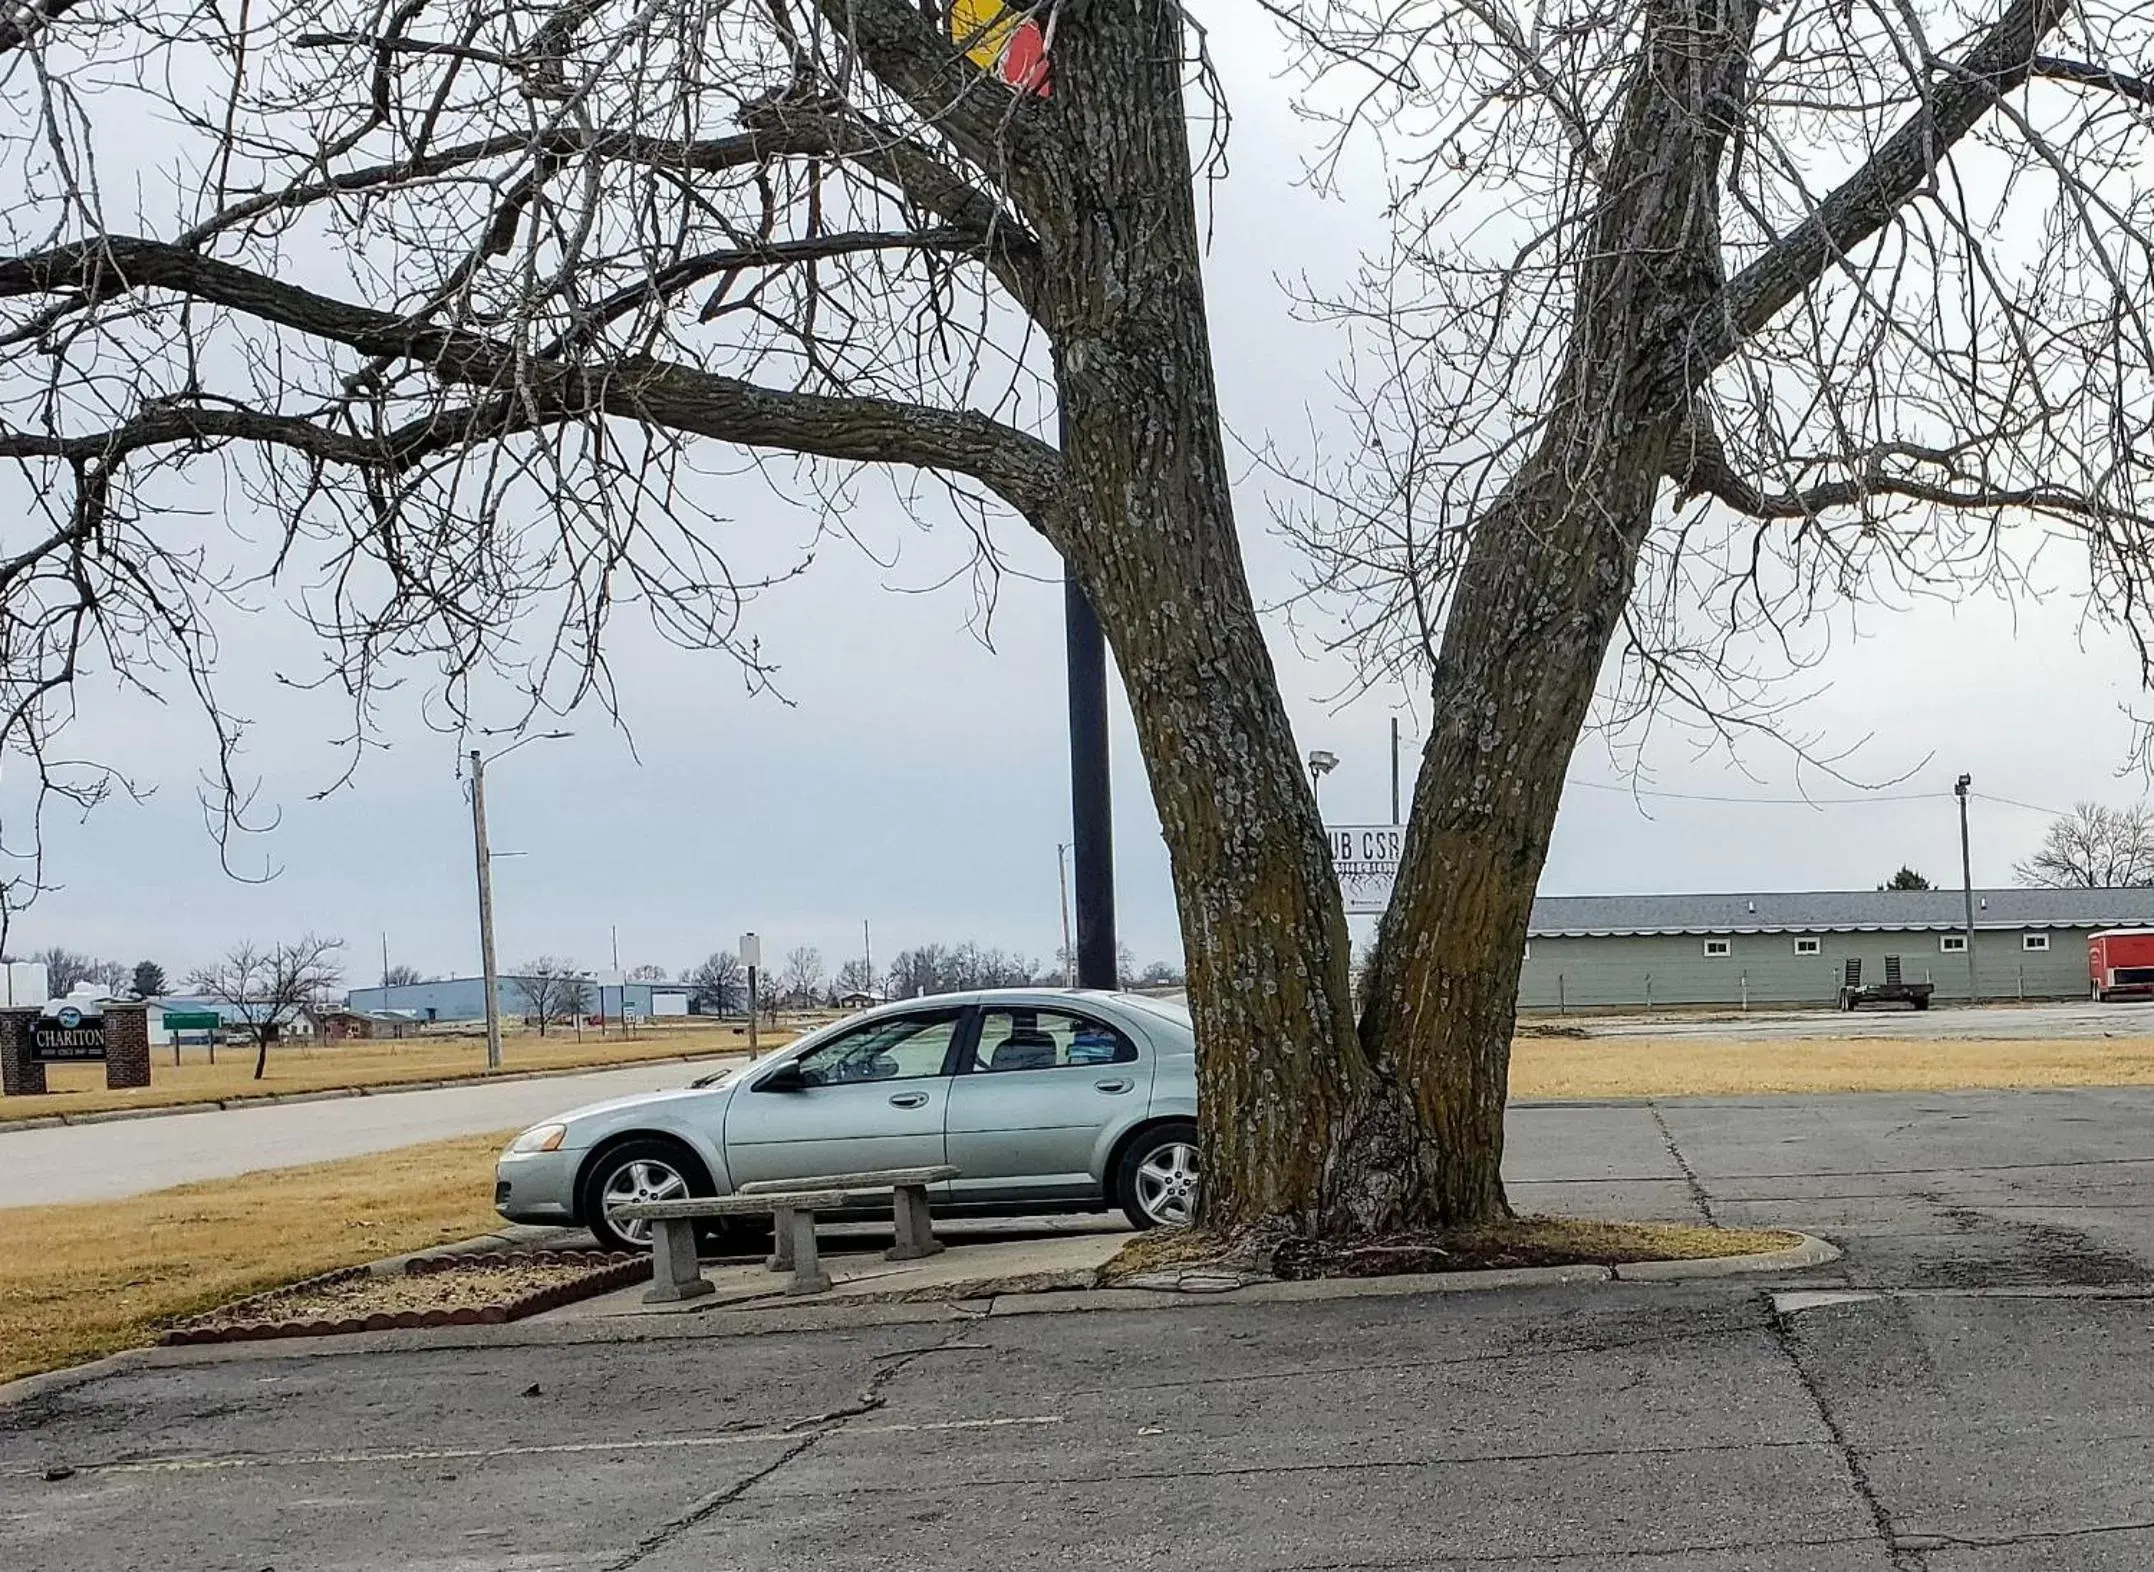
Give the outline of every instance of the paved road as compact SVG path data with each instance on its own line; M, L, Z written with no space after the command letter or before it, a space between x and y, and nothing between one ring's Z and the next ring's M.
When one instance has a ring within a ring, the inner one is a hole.
M2135 1572L2154 1562L2154 1141L2154 1092L2074 1092L1753 1100L1523 1109L1512 1121L1520 1201L1596 1212L1657 1211L1823 1227L1849 1244L1848 1260L1799 1283L1646 1285L1264 1305L1198 1300L1168 1311L1089 1310L715 1337L709 1315L639 1319L646 1341L592 1343L570 1326L505 1327L487 1345L325 1355L282 1344L91 1380L0 1411L0 1560L13 1572L156 1567L453 1572L879 1572L1161 1567L1246 1572L1562 1567L1567 1572Z
M370 1153L449 1137L517 1128L574 1105L686 1083L724 1067L723 1061L632 1066L577 1075L117 1121L60 1128L0 1132L0 1207L108 1199L193 1181Z

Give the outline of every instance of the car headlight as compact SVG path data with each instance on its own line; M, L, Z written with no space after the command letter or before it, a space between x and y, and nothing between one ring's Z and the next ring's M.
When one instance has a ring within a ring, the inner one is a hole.
M521 1133L508 1147L509 1153L529 1153L550 1152L558 1149L567 1135L567 1126L559 1123L548 1123L535 1126Z

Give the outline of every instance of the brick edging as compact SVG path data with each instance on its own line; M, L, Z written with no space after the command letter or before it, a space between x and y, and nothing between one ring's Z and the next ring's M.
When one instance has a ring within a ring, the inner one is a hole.
M651 1257L639 1254L545 1250L534 1252L429 1257L409 1260L401 1276L432 1276L460 1271L525 1266L586 1266L581 1275L482 1305L388 1312L357 1316L231 1322L232 1313L273 1308L277 1300L296 1297L310 1290L374 1275L369 1265L346 1267L242 1299L168 1329L158 1339L159 1346L171 1347L450 1326L500 1325L624 1287L651 1275Z

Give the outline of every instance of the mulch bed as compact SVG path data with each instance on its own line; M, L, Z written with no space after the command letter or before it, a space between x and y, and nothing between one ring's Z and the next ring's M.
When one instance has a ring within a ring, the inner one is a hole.
M229 1304L168 1328L159 1341L169 1346L433 1327L502 1324L649 1279L652 1264L649 1255L570 1250L440 1256L407 1261L402 1271L378 1273L368 1266L344 1268Z

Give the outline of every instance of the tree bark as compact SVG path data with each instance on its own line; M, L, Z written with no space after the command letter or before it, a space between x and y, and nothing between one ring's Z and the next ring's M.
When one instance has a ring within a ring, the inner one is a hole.
M1026 171L1052 198L1042 203L1042 323L1055 347L1068 506L1051 531L1098 612L1125 680L1172 863L1197 1033L1206 1173L1201 1218L1221 1231L1274 1222L1304 1230L1318 1217L1355 1085L1365 1074L1350 1007L1348 933L1321 823L1299 760L1241 561L1213 381L1181 82L1182 18L1174 5L1091 5L1056 33L1052 121L1043 167Z
M1396 1221L1412 1228L1471 1224L1507 1214L1500 1170L1510 1045L1526 929L1569 762L1630 587L1672 445L1683 424L1690 384L1669 372L1688 325L1723 286L1714 176L1738 108L1757 14L1755 0L1660 0L1652 6L1579 274L1577 311L1545 438L1501 497L1479 520L1454 590L1433 681L1433 713L1397 883L1368 974L1361 1037L1404 1108L1378 1111L1406 1176Z

